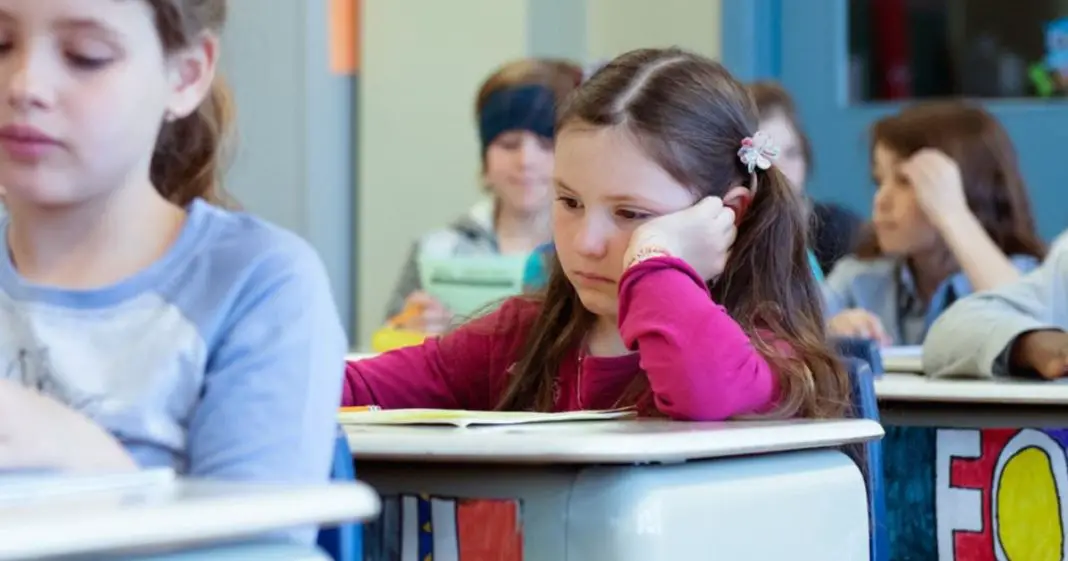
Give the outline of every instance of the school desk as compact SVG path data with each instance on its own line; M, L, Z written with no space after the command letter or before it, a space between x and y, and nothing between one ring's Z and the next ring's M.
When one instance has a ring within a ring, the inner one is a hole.
M178 480L167 484L60 493L44 488L30 496L0 502L0 560L80 558L135 559L135 555L176 553L210 545L251 539L288 528L364 520L378 514L379 502L373 490L361 483L315 485L311 486L274 485L270 486ZM306 559L317 558L309 546L301 556L278 557L285 551L292 553L300 549L264 543L241 546L261 554L257 559ZM226 558L220 554L204 558Z
M887 497L887 520L893 559L915 559L983 561L1068 558L1068 469L1065 462L1068 445L1068 383L1029 380L932 379L912 373L887 373L875 383L886 433L883 443Z
M738 561L781 559L795 561L868 560L867 502L863 477L854 463L838 447L881 437L882 427L871 421L700 423L635 420L472 428L345 426L359 476L383 495L383 516L365 528L364 544L373 554L410 561L432 553L435 561L463 559L491 550L502 560L545 561L648 561L711 558Z
M330 556L313 546L266 541L193 549L180 552L154 555L136 555L117 557L108 557L109 561L334 561Z

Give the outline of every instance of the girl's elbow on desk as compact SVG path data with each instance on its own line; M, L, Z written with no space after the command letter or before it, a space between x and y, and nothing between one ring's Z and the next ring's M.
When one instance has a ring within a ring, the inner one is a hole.
M689 399L674 401L664 398L656 397L654 401L656 409L660 414L674 421L687 422L719 422L747 416L760 414L771 408L772 404L770 400L765 404L757 406L735 399L725 399L707 400Z
M671 391L653 395L653 404L660 414L676 421L699 422L718 422L740 417L768 413L775 407L777 387L773 380L765 382L755 379L753 383L743 385L715 386L702 384L684 388L675 388Z

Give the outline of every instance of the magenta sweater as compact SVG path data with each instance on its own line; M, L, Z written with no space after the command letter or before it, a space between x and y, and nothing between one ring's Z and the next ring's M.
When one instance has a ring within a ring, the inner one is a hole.
M647 375L652 392L652 403L662 413L673 419L692 421L723 420L734 416L768 411L774 404L778 390L775 375L738 324L712 299L698 274L684 261L674 258L653 258L630 268L620 281L618 322L623 341L635 353L616 357L587 356L580 362L577 348L562 363L558 379L559 389L554 411L611 408L636 376ZM377 405L387 409L402 408L493 409L507 386L510 367L519 359L525 337L538 312L539 304L518 297L506 301L496 312L469 323L443 337L429 339L423 344L347 364L342 405Z

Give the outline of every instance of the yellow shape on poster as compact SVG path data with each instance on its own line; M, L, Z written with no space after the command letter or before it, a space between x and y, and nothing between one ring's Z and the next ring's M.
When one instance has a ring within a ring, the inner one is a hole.
M1004 466L997 489L998 539L1007 558L1011 560L1044 561L1061 561L1064 538L1057 485L1052 471L1053 466L1045 450L1032 446L1020 450Z

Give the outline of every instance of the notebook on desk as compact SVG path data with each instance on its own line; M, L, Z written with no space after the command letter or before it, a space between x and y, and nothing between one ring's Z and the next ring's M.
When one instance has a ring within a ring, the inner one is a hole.
M629 409L551 413L450 410L434 409L407 409L381 410L365 408L342 408L338 414L338 422L343 425L427 425L450 426L462 428L480 426L494 426L562 422L617 420L636 416L635 410Z

